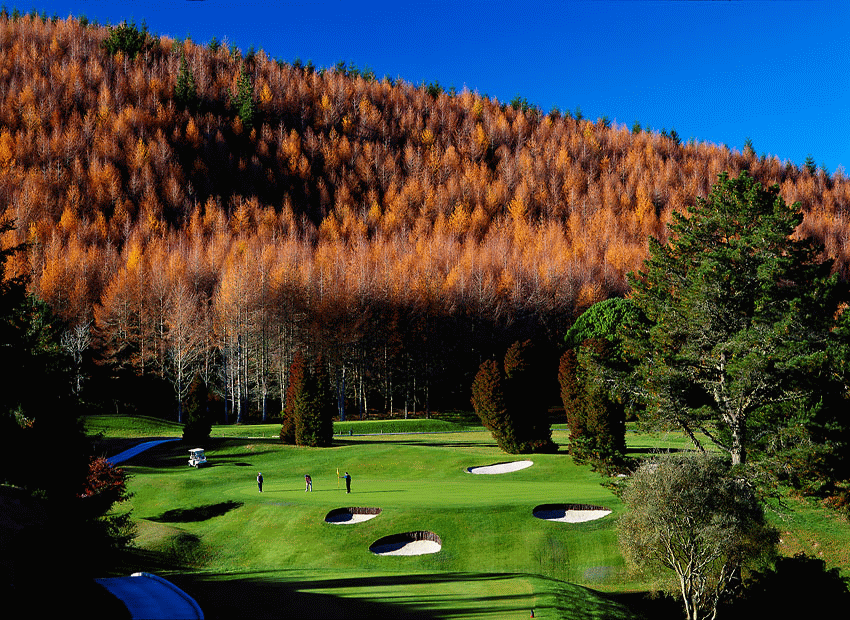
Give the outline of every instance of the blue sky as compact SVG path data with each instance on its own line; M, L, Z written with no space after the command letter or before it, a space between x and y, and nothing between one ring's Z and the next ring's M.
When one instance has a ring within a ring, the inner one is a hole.
M49 16L84 15L103 24L134 20L154 33L206 43L215 36L246 51L252 46L284 61L310 60L318 67L333 67L339 60L413 83L438 82L445 87L466 88L508 102L518 95L548 112L554 105L563 111L580 109L586 118L606 117L629 127L637 121L656 130L675 129L684 141L692 138L741 150L748 137L757 152L801 164L809 153L832 174L840 164L850 173L850 3L846 0L769 1L673 1L605 0L523 2L495 0L370 1L155 0L26 1L3 0L10 9L46 11Z

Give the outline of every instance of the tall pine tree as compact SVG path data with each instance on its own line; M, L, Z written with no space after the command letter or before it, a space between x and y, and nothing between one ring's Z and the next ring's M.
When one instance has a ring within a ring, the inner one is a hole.
M181 54L181 60L174 91L174 96L175 102L179 108L193 110L196 106L198 101L196 84L194 76L189 68L184 51Z
M635 361L635 371L625 384L646 403L645 414L660 422L703 431L718 446L729 453L734 464L745 463L752 441L750 427L768 405L784 402L801 402L817 388L817 378L827 375L827 346L845 288L830 274L832 261L821 258L822 248L810 239L794 236L804 217L798 204L787 206L776 185L767 189L744 172L736 180L723 173L706 198L700 198L684 213L674 213L667 244L650 238L650 256L639 273L630 275L632 301L648 320L650 326L632 321L625 343Z

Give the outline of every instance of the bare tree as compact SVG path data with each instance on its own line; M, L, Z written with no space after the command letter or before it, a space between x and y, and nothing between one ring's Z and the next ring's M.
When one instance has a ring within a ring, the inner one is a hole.
M195 373L195 368L203 355L204 339L203 323L201 319L198 295L194 293L186 282L178 282L173 288L168 298L165 319L167 330L166 340L167 352L166 363L170 371L170 376L178 403L178 422L183 423L183 402L189 391L191 378Z
M75 396L79 397L85 377L83 367L83 357L85 353L90 347L92 343L91 329L92 321L87 321L65 331L61 337L61 346L67 352L71 359L73 364L73 391Z

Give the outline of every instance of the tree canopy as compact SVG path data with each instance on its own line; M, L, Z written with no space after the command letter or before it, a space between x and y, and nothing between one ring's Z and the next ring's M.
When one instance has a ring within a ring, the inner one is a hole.
M603 339L611 343L619 343L617 332L620 326L630 320L636 319L639 312L631 300L622 298L611 298L594 304L579 316L573 325L567 332L564 338L565 345L569 348L574 348L579 346L588 339Z
M829 341L845 288L830 272L833 261L822 259L822 247L808 239L794 236L803 219L799 204L786 205L776 185L767 189L744 172L736 180L723 173L705 199L700 198L683 213L674 213L666 245L651 237L650 254L642 269L628 278L633 288L631 300L647 320L632 320L625 334L626 346L636 365L625 386L639 395L646 405L646 414L656 421L683 428L689 433L699 428L737 463L746 462L751 417L771 404L800 401L816 387L817 379L827 373Z

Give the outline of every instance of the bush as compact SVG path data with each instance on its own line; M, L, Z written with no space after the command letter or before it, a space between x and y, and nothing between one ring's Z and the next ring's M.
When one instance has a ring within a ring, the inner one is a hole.
M727 461L715 456L675 454L641 466L629 482L623 496L627 511L617 522L620 544L627 563L643 572L659 575L666 583L665 589L681 596L687 618L694 620L714 618L719 605L729 598L739 584L743 567L759 567L760 562L772 559L778 538L777 532L767 524L761 504L747 481L732 471Z

